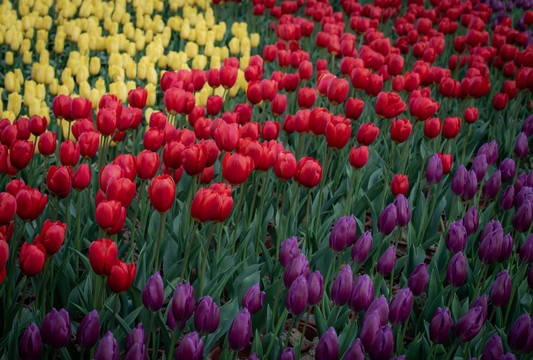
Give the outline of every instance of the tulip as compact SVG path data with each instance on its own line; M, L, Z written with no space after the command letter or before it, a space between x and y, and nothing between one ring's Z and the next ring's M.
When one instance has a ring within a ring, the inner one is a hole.
M469 209L465 214L463 218L463 225L465 228L468 235L474 234L477 231L479 223L479 219L477 211L475 206L473 206L469 208Z
M29 128L32 134L36 137L41 136L46 130L48 123L47 118L36 115L35 115L30 118L29 124Z
M300 254L294 258L289 264L286 268L284 274L283 278L284 282L286 288L289 288L296 278L302 275L307 279L309 276L309 264L304 254Z
M480 183L483 179L488 169L488 163L487 163L485 154L482 154L477 156L472 167L472 169L475 173L477 178L477 182Z
M136 327L132 329L132 330L128 335L126 339L125 346L125 352L128 353L135 345L136 344L140 344L144 345L145 343L145 334L144 329L142 323L138 323Z
M82 320L77 330L76 336L76 340L78 344L82 347L87 348L91 348L95 345L98 340L98 335L100 331L100 322L97 310L93 310L86 315Z
M326 140L327 144L332 148L337 149L341 149L347 144L349 139L351 135L351 126L348 121L342 121L332 120L327 123L325 130Z
M199 360L203 359L203 352L204 348L203 343L200 337L195 331L184 336L178 348L174 357L175 360Z
M526 240L522 245L520 248L519 252L519 256L520 260L526 263L528 263L533 262L533 235L529 235Z
M400 96L396 93L384 92L380 92L377 96L376 104L375 109L377 115L384 118L394 118L401 114L402 112L406 110L406 104L402 101Z
M409 288L403 288L398 291L392 299L390 304L389 319L390 323L395 325L399 324L403 324L408 318L410 314L412 308L413 302L413 295Z
M464 226L462 220L458 220L450 225L448 232L446 236L446 248L453 254L464 251L466 247L467 239L467 232Z
M124 224L126 216L126 209L122 207L120 203L116 201L109 201L103 200L98 204L96 208L95 213L96 220L101 229L106 231L108 235L112 235L120 232Z
M360 144L368 146L372 144L376 139L379 133L379 128L377 127L372 123L363 123L360 127L357 134L357 140Z
M524 201L522 205L518 209L512 219L513 228L519 232L523 233L528 231L531 226L531 222L533 217L533 201L529 200Z
M175 195L176 186L174 180L168 175L160 175L152 180L149 185L148 192L151 203L155 210L160 213L164 213L171 209L174 201Z
M307 284L308 290L307 305L313 306L318 304L322 298L323 294L323 278L319 271L314 271L309 277Z
M506 270L499 273L494 282L492 288L490 292L490 297L492 302L495 307L500 307L504 306L509 302L511 291L511 280Z
M381 213L378 219L378 229L381 233L385 235L389 235L394 229L396 225L397 217L397 207L393 204L389 204Z
M109 181L113 178L119 179L123 177L124 176L124 172L120 166L118 165L112 164L108 164L101 169L99 176L99 181L100 189L105 192L107 188Z
M358 149L354 144L354 146L351 150L349 156L349 162L351 166L357 169L364 167L364 166L368 160L369 154L369 152L367 146L360 146Z
M195 306L194 290L188 282L184 284L178 283L175 290L173 294L172 303L172 307L171 307L174 318L179 322L187 321L192 315L194 310Z
M442 130L443 136L447 139L451 139L455 138L458 134L460 130L461 126L461 119L457 117L448 117L444 122Z
M2 192L0 195L0 224L3 225L10 223L17 210L17 205L15 196L7 192Z
M439 134L441 130L441 120L438 118L428 118L424 123L424 134L428 139L432 139L436 138Z
M433 154L429 159L426 171L426 179L428 183L433 184L437 183L441 180L443 173L443 166L438 154Z
M333 78L329 83L327 90L327 96L329 101L334 105L340 104L344 102L349 91L349 85L348 81L342 78Z
M131 203L135 194L136 187L134 182L126 178L122 178L118 179L116 178L111 178L107 185L106 190L106 194L107 200L112 201L116 201L120 203L124 207L128 207Z
M103 338L100 341L94 355L94 360L120 360L120 352L118 344L111 331L107 331Z
M333 302L338 306L342 306L346 304L350 298L352 290L352 286L353 278L351 267L347 264L339 273L335 279L332 286L331 293L331 297Z
M109 287L114 293L118 294L125 291L129 289L132 284L136 274L136 267L134 263L130 263L128 266L123 260L118 260L111 268L110 274L107 279L107 283Z
M248 289L244 296L242 300L242 304L243 308L247 308L252 316L263 308L263 304L265 299L265 292L260 291L259 283L256 283Z
M503 355L503 351L504 351L502 342L500 337L496 334L487 341L483 350L481 360L500 360Z
M375 335L368 349L371 360L387 359L391 358L394 351L394 336L391 325L382 326Z
M528 140L526 134L523 132L521 132L516 139L515 145L514 148L514 153L517 157L522 158L526 157L528 155L529 151Z
M364 360L365 358L365 350L363 345L360 339L358 337L354 342L348 349L344 355L342 359L345 360Z
M352 249L351 256L353 261L357 263L362 263L365 261L372 246L372 238L371 233L367 231L358 238Z
M109 108L105 107L107 108L102 108L98 111L97 116L96 123L98 131L104 136L111 136L114 132L116 128L117 118L120 117L115 108Z
M248 346L252 334L251 317L249 311L245 308L239 312L234 319L229 329L228 334L228 341L231 347L234 351L238 351L242 350Z
M148 309L153 312L157 311L162 308L164 297L164 288L161 276L159 272L157 272L150 276L146 284L142 293L142 299L144 306Z
M298 247L298 242L297 237L292 237L282 241L281 246L279 258L280 258L280 264L285 267L296 257L301 253Z
M117 263L118 252L116 243L106 238L104 239L99 239L91 243L89 247L89 260L92 268L94 272L98 275L105 276L109 276L111 272L111 268Z
M355 121L358 120L362 113L364 107L364 103L363 100L356 98L350 98L346 101L345 108L345 113L346 117L350 119Z
M38 152L44 156L49 156L55 152L56 146L56 133L54 132L48 131L44 133L39 137L38 146Z
M191 215L196 221L205 222L210 220L218 222L223 222L230 215L233 205L233 200L231 196L231 187L221 183L215 183L208 189L203 188L198 191L193 200L191 207ZM215 188L219 187L218 190Z
M278 84L276 81L265 79L263 79L260 84L260 91L262 100L269 101L267 102L273 101L275 97L278 90Z
M393 203L397 210L396 226L397 225L401 227L407 226L409 222L411 217L411 213L409 205L407 198L406 199L404 195L400 194L399 194L396 198Z
M424 263L420 263L411 274L408 280L408 286L414 296L418 296L422 294L425 290L429 276L427 271L427 267Z
M322 177L322 167L320 163L316 160L310 157L304 157L298 161L296 167L296 171L294 175L294 178L296 182L308 188L312 188L318 185Z
M448 308L438 308L435 312L429 326L429 333L431 341L435 344L443 344L447 339L449 335L453 321L450 315L450 312Z
M271 109L272 113L276 116L280 116L285 112L287 105L287 96L284 94L276 94L271 104ZM278 128L278 134L279 132L279 126ZM273 137L277 139L277 136ZM280 123L276 123L274 124L278 124Z
M295 174L297 165L296 160L294 156L290 151L284 150L279 153L275 159L273 165L276 176L281 180L288 180L292 178Z
M35 323L31 323L26 329L23 334L18 343L18 353L19 357L23 360L40 359L42 352L42 340L41 335L38 328Z
M369 349L372 344L375 337L377 333L381 327L380 316L376 310L371 312L367 311L367 312L362 323L360 332L359 336L361 341L365 348L365 349Z
M76 171L72 179L72 187L78 191L81 191L88 187L91 181L92 176L90 168L87 164L81 164Z
M465 110L464 115L465 122L469 123L473 123L477 121L479 112L477 108L469 107Z
M135 108L142 109L143 109L146 104L148 94L147 90L140 87L135 88L137 89L133 89L129 91L128 96L128 101L129 105Z
M47 184L49 191L59 198L66 198L69 194L71 190L72 184L72 169L66 166L61 166L57 167L54 165L52 165L49 170L47 174Z
M341 217L334 226L330 235L329 242L330 247L333 251L340 252L345 248L354 244L356 239L356 224L355 217L353 215L349 216Z
M9 148L9 159L12 166L18 170L24 169L29 163L34 152L34 143L30 141L24 140L15 139L11 144Z
M396 252L395 248L392 244L381 256L378 260L376 267L376 271L384 277L390 275L396 263Z
M361 312L366 311L372 302L374 298L374 288L373 283L369 276L365 274L357 278L357 279L353 285L349 301L349 307L355 312Z
M506 234L503 238L502 245L501 244L500 254L497 261L501 263L505 262L510 256L513 250L513 240L510 234Z
M419 96L409 101L409 106L410 114L415 118L420 121L424 121L431 117L438 111L440 104L429 97Z
M136 167L138 176L143 180L147 180L153 178L157 172L160 162L159 154L157 153L145 150L138 154Z
M35 220L42 212L47 203L48 196L46 195L43 196L37 189L32 189L28 186L24 186L16 195L16 212L18 216L21 220L26 221Z
M491 176L483 186L482 191L484 196L485 196L491 199L494 199L497 195L499 191L501 184L501 172L498 170Z
M530 335L531 327L531 321L529 313L524 313L514 322L510 329L508 333L507 340L509 346L513 351L518 352L525 352L524 350L529 347L528 340Z
M279 360L294 360L295 358L295 354L293 348L285 348L281 353L278 359Z
M333 327L330 327L322 336L319 341L316 348L315 353L315 358L319 360L337 360L339 357L339 347L338 338L336 333Z
M307 305L308 291L307 280L303 275L299 275L292 283L289 288L286 298L286 306L289 312L293 314L298 315L304 312Z
M27 243L23 243L19 255L19 267L22 273L27 276L32 277L40 273L43 267L46 260L46 252L45 247L38 243L36 245Z
M239 185L245 182L253 169L253 159L237 152L232 154L226 153L223 159L222 164L222 168L224 179L229 183L233 185Z
M60 161L62 165L68 166L75 167L79 160L80 152L80 148L78 144L74 144L71 140L66 140L60 145L59 155Z
M454 287L459 287L463 285L466 279L466 269L467 265L466 260L462 252L457 252L452 258L447 268L446 275L446 280Z
M473 306L464 314L458 319L455 325L454 329L454 333L457 338L461 341L466 342L472 340L479 332L483 326L485 321L484 322L483 308L480 306Z
M501 170L502 180L505 182L511 181L514 178L516 170L516 165L513 159L507 158L506 157L499 165L498 170Z
M47 254L50 255L56 254L64 241L66 229L66 225L56 220L53 224L50 220L46 220L42 227L40 235L37 236L35 242L42 244L46 250Z
M71 335L71 327L69 313L64 309L57 311L54 307L45 317L41 326L41 331L42 341L46 344L58 349L64 348L70 343Z
M412 130L412 126L408 119L400 118L396 120L392 120L390 129L391 135L391 139L397 143L402 143L406 141L410 135Z
M196 306L196 309L194 315L194 321L195 327L198 332L207 333L212 333L216 331L218 327L220 319L220 315L218 306L214 303L211 297L206 296L201 298L200 298Z

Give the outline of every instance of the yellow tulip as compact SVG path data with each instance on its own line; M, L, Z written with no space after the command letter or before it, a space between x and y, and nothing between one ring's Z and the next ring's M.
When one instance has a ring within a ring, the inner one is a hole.
M100 71L101 64L100 59L101 58L96 57L92 57L90 61L89 70L90 74L93 75L97 75Z
M47 65L49 66L43 67L45 72L44 73L45 77L44 78L44 83L48 85L50 85L55 78L55 74L54 69L51 65Z
M148 67L147 75L146 79L148 82L149 83L156 85L158 80L157 77L157 73L153 65Z
M14 71L14 73L16 76L20 85L21 84L24 82L24 77L20 68L16 68Z
M61 54L64 50L64 38L63 38L60 36L56 35L56 37L54 43L54 50L57 54Z
M188 19L185 19L181 25L180 34L180 38L183 39L188 39L190 34L190 24Z
M110 91L110 93L116 95L118 99L123 101L124 102L126 101L127 97L127 89L125 83L122 81L117 81L119 82L114 82L109 85Z
M193 42L188 42L185 47L185 52L189 60L195 57L198 53L198 51L199 49L197 44Z
M20 90L20 84L16 76L13 72L9 72L5 75L4 84L6 91L11 92L9 93L19 92Z
M35 99L36 95L36 89L35 82L31 81L26 81L24 84L24 94L23 103L25 106L29 106L32 99Z
M103 78L101 77L99 77L95 83L94 87L102 94L104 94L107 92L106 85L106 84Z
M92 103L92 109L97 109L101 96L100 91L99 93L98 89L92 89L90 92L90 99Z
M6 65L11 66L13 65L14 59L13 52L9 51L7 51L5 55L5 61Z
M150 107L146 107L144 112L145 114L144 118L145 122L145 125L149 124L151 115L154 111L154 109Z
M248 37L244 37L241 41L240 46L240 53L243 54L250 54L251 50L251 45L250 40Z
M216 56L212 56L210 62L210 68L220 68L221 66L221 61L220 57Z
M232 55L235 55L239 53L239 39L235 37L230 40L228 45L229 47L229 49Z
M80 97L87 99L90 99L91 89L90 84L86 81L85 81L79 84L79 93Z
M40 112L40 106L41 102L38 99L34 98L30 101L30 103L28 107L28 112L30 117L36 115L38 115Z
M228 47L224 46L225 47L220 48L220 55L221 59L224 59L229 58L229 51Z
M164 55L163 55L159 57L158 63L158 67L161 69L166 68L168 63L168 57Z
M204 70L207 65L207 57L204 55L198 55L193 59L192 64L192 68L195 69Z
M49 59L50 55L48 50L44 50L39 53L39 63L43 65L48 65L49 63Z
M72 94L75 86L75 82L73 78L71 77L63 84L68 90L68 94Z
M12 112L15 116L15 117L19 115L21 108L21 95L17 93L12 93L8 95L8 97L7 110Z
M48 89L51 95L55 96L56 95L57 95L59 88L58 80L54 78L52 82L49 84Z
M146 105L148 106L152 106L155 104L156 98L156 90L155 85L151 84L147 84L145 87L145 88L147 91L147 101Z
M87 67L85 66L80 66L77 73L76 78L76 82L79 84L88 80L89 76L89 72Z
M8 110L4 111L3 111L1 116L2 118L6 118L11 122L12 122L16 119L16 115L11 111Z

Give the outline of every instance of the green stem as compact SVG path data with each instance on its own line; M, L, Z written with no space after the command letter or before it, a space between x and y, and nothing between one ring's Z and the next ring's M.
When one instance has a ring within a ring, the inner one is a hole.
M77 210L76 211L77 216L76 223L77 221L76 228L76 237L75 246L77 251L81 251L80 237L81 235L81 220L82 216L80 215L81 213L82 192L80 191L78 194ZM78 271L79 261L79 256L77 252L75 255L75 271L76 279L80 278L79 277Z
M113 311L113 315L111 321L111 323L110 328L112 332L114 328L114 324L116 316L117 309L118 303L119 293L115 294L114 304Z
M146 343L149 343L150 339L151 331L152 333L153 324L155 316L155 312L152 312L151 314L149 326L148 331L146 335ZM157 351L156 350L154 346L153 348L153 352ZM172 311L171 309L170 311Z
M236 210L233 216L235 222L233 232L232 254L235 254L237 238L239 220L244 200L244 196L246 192L246 187L247 181L246 181L241 185L240 190L240 192L238 205Z
M204 283L206 270L207 258L207 254L208 254L211 243L212 238L215 228L215 222L212 222L207 239L206 246L203 256L201 268L200 286L199 291L199 298L201 298L203 294Z
M146 194L145 188L146 180L141 181L140 194L140 200L137 202L134 213L134 217L132 219L131 236L131 240L130 249L128 253L127 259L130 260L132 256L135 249L135 242L136 224L140 207L140 204L145 202L145 198Z
M328 152L327 149L327 145L324 146L324 151L325 165L320 184L319 197L318 203L317 214L314 229L315 236L316 235L320 221L320 217L323 197L323 191L327 176L333 153L334 152Z
M185 254L184 260L180 277L180 281L184 280L185 271L186 271L188 263L188 259L192 245L192 243L195 237L196 232L198 228L198 224L196 221L194 226L193 231L189 240Z
M522 263L518 278L516 278L512 288L511 295L511 296L507 305L507 307L504 319L503 325L506 326L512 305L514 297L518 287L518 284L521 283L522 279L523 279L524 273L527 268L527 263L523 262L525 263Z
M159 254L162 240L165 228L165 225L167 212L160 214L160 224L158 237L155 251L154 272L154 273L160 270L159 262Z
M466 154L466 150L468 142L469 137L471 130L472 125L469 124L467 127L467 131L464 142L461 159L460 165L464 163L464 159Z
M298 183L295 183L294 187L295 187L293 196L289 211L287 215L286 224L284 228L283 229L283 234L282 238L285 239L286 237L287 228L289 227L291 214L293 213L294 209L295 206L298 201L299 187ZM298 218L298 214L296 214L297 219Z
M279 214L277 227L278 227L276 243L276 254L275 263L276 265L279 261L280 246L282 233L281 228L282 228L281 223L282 216L285 203L286 192L287 186L287 182L283 182L283 189L281 201L281 207L279 211Z
M275 329L272 337L266 352L265 351L264 359L268 359L269 357L270 351L271 351L273 347L278 334L281 328L284 324L288 313L286 307L280 318L279 319L278 324Z
M263 177L261 187L262 187L261 192L261 198L259 210L259 230L257 231L256 244L256 257L258 260L259 256L259 251L260 247L259 244L259 240L260 242L262 237L263 219L263 214L266 192L266 190L268 186L268 174L266 171L263 173Z
M260 181L261 182L259 178L256 178L251 204L249 208L249 213L247 223L247 227L245 228L249 228L255 208L254 208L257 196L257 194Z
M308 189L307 195L306 206L305 226L306 232L306 238L304 244L304 245L307 244L307 250L310 250L311 247L309 233L309 227L310 222L309 218L311 199L311 189ZM305 246L304 249L305 251Z
M10 303L12 298L11 294L15 286L14 286L13 282L15 279L16 264L17 256L16 258L17 250L18 246L22 239L23 231L25 224L26 223L22 222L14 237L12 237L10 249L9 259L10 263L9 266L7 294L7 309L9 309Z
M304 337L305 339L305 334L309 319L309 310L310 312L309 305L306 310L305 316L305 320L303 328L301 333L300 340L298 346L298 355L301 354L301 350L303 343Z
M29 276L28 278L27 276L26 279L23 289L22 294L21 301L19 305L18 314L18 319L17 323L20 323L21 313L22 315L22 310L24 303L26 299L26 294L30 280Z
M172 360L176 341L177 334L177 330L173 328L172 333L170 347L168 355L168 360Z
M349 213L350 208L351 210L351 201L355 180L357 176L358 178L358 173L356 169L354 168L350 179L350 183L348 191L348 196L347 196L344 210L344 214L346 217Z
M334 252L330 262L326 276L323 280L324 282L324 289L326 288L329 283L329 277L330 277L333 266L334 265L336 260L337 254L338 253ZM324 313L325 303L325 298L323 295L322 300L321 308Z

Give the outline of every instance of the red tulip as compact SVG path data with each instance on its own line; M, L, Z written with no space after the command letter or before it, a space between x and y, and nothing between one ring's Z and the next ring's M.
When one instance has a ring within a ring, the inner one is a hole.
M279 135L280 130L280 126L281 126L279 122L271 121L265 121L262 128L262 132L261 133L264 140L268 141L277 139Z
M116 243L106 238L102 238L104 239L99 239L91 243L89 247L89 259L91 266L93 270L97 275L104 276L109 276L111 272L111 268L118 262L118 252Z
M424 121L435 114L438 110L440 104L429 97L422 96L418 96L409 101L409 110L411 115L415 118L420 121Z
M365 92L368 96L372 96L374 97L379 95L383 88L383 78L381 75L377 74L371 74L367 87L365 88Z
M377 115L381 117L388 118L392 118L396 117L402 113L406 108L406 104L402 101L400 96L396 93L380 92L377 97L375 109Z
M195 175L200 174L207 165L207 149L205 145L199 143L188 147L183 151L182 156L182 164L184 169L186 173L192 176Z
M477 121L479 112L478 113L478 109L473 107L469 107L465 110L464 115L464 119L466 123L473 123Z
M0 225L4 225L7 224L11 221L17 210L16 197L8 192L2 192L0 195ZM0 269L2 268L0 265Z
M438 155L441 161L443 168L443 174L447 174L450 172L453 162L452 155L450 154L444 154L438 153Z
M117 113L116 108L102 108L98 111L97 116L96 123L98 131L104 136L111 136L114 132L116 128L117 118L121 115Z
M444 122L442 132L444 137L448 139L450 139L455 138L458 134L460 130L461 126L461 119L458 117L448 117Z
M233 87L236 82L238 74L238 69L234 67L228 66L223 65L220 69L219 75L220 83L223 87L227 89Z
M214 139L219 149L222 151L230 152L234 150L237 144L238 140L240 136L240 129L238 124L225 124L215 130L214 135Z
M300 108L304 109L308 109L313 107L315 103L316 99L316 92L314 88L306 87L299 89L297 97L298 105Z
M10 157L10 161L13 167L14 167L18 170L24 169L29 163L34 152L34 143L30 141L25 140L21 140L15 139L11 144L9 152Z
M342 121L333 119L327 123L325 131L325 135L328 146L335 149L342 149L346 145L350 138L351 134L351 126L349 121Z
M157 128L149 128L145 133L143 137L143 145L144 149L156 152L160 149L164 142L164 132L160 130Z
M407 140L411 133L412 127L411 123L406 119L400 118L396 120L392 120L390 132L391 132L391 140L392 140L398 143L402 143Z
M224 179L229 183L233 185L239 185L243 183L249 177L250 173L254 167L253 159L244 155L240 153L236 153L232 154L226 153L223 159L222 164L222 168Z
M114 200L120 202L122 206L127 208L131 203L135 194L136 188L135 183L130 180L126 178L111 178L107 185L106 190L106 196L108 201Z
M91 116L92 102L84 98L79 97L71 99L71 120L75 120L79 119L90 118Z
M129 289L133 282L135 278L136 272L136 267L134 263L130 263L128 266L123 260L118 260L111 268L110 273L107 279L107 283L109 287L113 292L118 294L123 292Z
M191 215L197 222L205 222L211 220L217 222L224 222L231 212L233 205L233 200L231 196L231 186L221 183L216 183L207 188L203 188L198 191L193 200L191 207Z
M353 87L357 90L365 90L368 86L370 80L371 72L367 68L363 67L355 67L350 76L350 79Z
M48 171L46 180L49 191L60 199L65 198L69 195L72 185L72 178L73 176L72 169L66 166L61 166L57 167L53 164Z
M55 152L56 146L56 133L54 132L48 131L44 133L39 137L38 146L39 153L40 153L45 156L49 156L53 154Z
M112 235L118 233L123 227L126 216L126 208L122 207L118 201L110 201L102 200L97 206L95 212L96 221L102 230L106 231L108 235Z
M70 115L71 107L71 101L72 101L70 97L65 95L59 95L54 98L52 105L52 109L55 117L58 118L67 120L71 120L71 113Z
M46 205L48 197L45 195L43 196L37 189L33 189L28 186L24 186L23 188L19 190L16 196L16 202L17 204L16 211L19 218L24 221L30 221L34 220L41 214L43 210Z
M142 109L145 107L147 99L147 90L140 87L135 88L137 89L133 89L129 91L128 96L128 101L129 105L135 108Z
M260 83L260 87L261 99L268 102L273 101L275 97L278 90L278 84L277 82L273 80L263 79Z
M351 166L358 169L363 168L366 163L367 163L369 156L369 151L367 146L360 146L358 149L354 144L354 146L351 150L349 156L349 162Z
M137 157L137 162L136 167L139 178L143 180L147 180L153 178L157 172L160 162L159 154L148 150L143 150Z
M309 118L309 128L313 135L321 135L325 133L325 129L327 124L330 120L332 116L325 108L319 108L315 107L311 112Z
M2 130L1 135L0 142L5 145L10 146L18 137L18 130L17 126L13 124L13 125L9 124Z
M76 171L73 177L72 182L72 187L78 191L81 191L88 187L90 183L92 175L91 172L90 167L86 164L81 164Z
M161 213L164 213L171 209L175 199L175 195L176 185L173 179L168 175L161 175L154 178L151 182L148 189L149 198L155 210Z
M37 137L38 136L42 135L46 130L48 122L46 117L42 117L37 115L33 115L30 119L29 127L32 134Z
M277 177L281 180L289 180L295 175L296 171L296 164L297 166L296 160L294 156L290 151L284 150L279 153L275 158L273 163L274 171Z
M99 137L99 133L95 131L87 131L82 133L79 137L77 145L79 149L79 153L85 158L93 158L98 150L100 140Z
M221 111L223 104L223 98L219 96L213 95L215 96L212 96L207 99L206 108L208 114L212 116L216 115Z
M310 157L304 157L297 162L294 178L296 182L308 188L312 188L318 185L321 179L322 175L322 167L320 163L316 160Z
M78 144L74 144L71 140L66 140L60 145L59 155L60 161L62 165L74 167L78 162L80 154L80 148Z
M19 255L19 267L21 271L25 276L32 277L39 274L43 267L46 260L46 252L44 247L40 244L35 245L27 243L23 243Z
M424 126L424 134L428 139L432 139L438 136L441 130L441 120L438 118L430 118L425 121Z
M349 89L349 85L348 81L342 78L335 78L330 81L327 89L327 93L328 99L333 105L337 105L343 103L348 93Z
M287 96L284 94L276 94L271 104L271 109L272 113L276 116L280 116L281 115L285 112L287 105Z
M345 113L346 117L352 120L358 120L362 113L364 107L364 103L363 100L356 98L350 98L346 101L345 108Z
M99 181L100 189L105 192L106 189L109 182L112 178L121 178L124 176L124 172L120 166L118 165L112 164L108 164L101 169L99 176Z
M397 174L395 174L392 180L391 185L391 192L392 192L394 196L396 196L401 193L401 194L406 195L409 187L409 184L407 175Z
M360 127L357 134L357 141L361 144L368 146L372 144L375 140L377 137L379 133L379 128L377 127L372 123L363 123Z
M66 230L66 224L56 221L52 223L50 220L46 220L42 227L40 234L35 238L34 243L43 245L46 250L46 253L51 256L58 252L60 248L64 241Z
M504 93L497 93L494 97L492 103L492 105L495 110L502 110L507 106L508 98L508 94Z
M174 170L180 168L182 164L182 153L185 147L181 142L174 140L165 145L163 152L163 162L168 169Z

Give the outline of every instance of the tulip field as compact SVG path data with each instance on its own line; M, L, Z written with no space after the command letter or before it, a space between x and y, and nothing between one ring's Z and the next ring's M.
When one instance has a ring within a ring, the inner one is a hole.
M533 360L533 18L532 0L60 0L2 0L0 10L0 359L191 360L288 360L297 359L344 360L432 359Z

